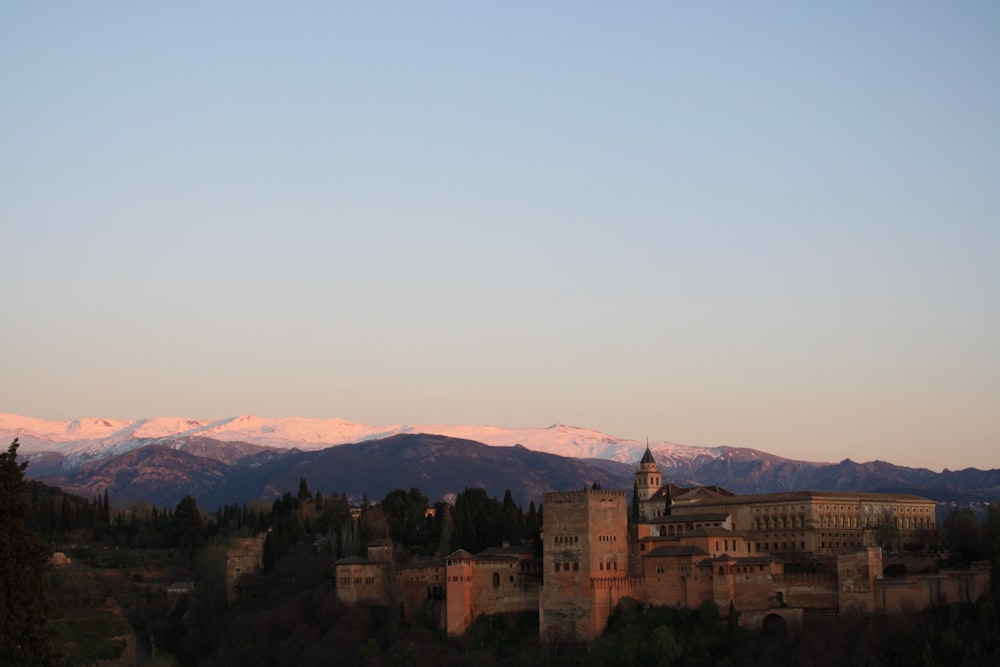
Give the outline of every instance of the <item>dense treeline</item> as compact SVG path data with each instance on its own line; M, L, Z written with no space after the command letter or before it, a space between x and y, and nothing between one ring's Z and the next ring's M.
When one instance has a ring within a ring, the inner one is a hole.
M92 499L87 499L76 495L65 493L60 489L37 481L26 481L26 499L28 503L27 525L32 529L44 535L64 535L81 529L89 530L98 525L108 525L111 521L111 510L107 492Z

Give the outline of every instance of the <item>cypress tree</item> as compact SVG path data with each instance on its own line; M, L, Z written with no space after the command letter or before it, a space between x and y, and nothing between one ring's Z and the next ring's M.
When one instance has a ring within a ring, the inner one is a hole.
M0 453L0 630L0 665L50 665L52 661L48 640L50 632L47 622L44 583L44 576L51 550L38 534L26 526L29 509L26 497L26 484L23 474L28 462L17 463L18 438L14 438L6 453Z

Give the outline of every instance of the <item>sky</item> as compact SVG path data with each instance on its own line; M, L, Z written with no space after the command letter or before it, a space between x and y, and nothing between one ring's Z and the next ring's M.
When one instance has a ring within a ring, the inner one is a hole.
M746 446L805 461L879 460L933 469L1000 468L1000 8L998 2L686 3L291 2L39 2L0 3L0 411L47 419L266 416L334 417L370 424L427 423L523 427L567 423L623 437L706 446Z

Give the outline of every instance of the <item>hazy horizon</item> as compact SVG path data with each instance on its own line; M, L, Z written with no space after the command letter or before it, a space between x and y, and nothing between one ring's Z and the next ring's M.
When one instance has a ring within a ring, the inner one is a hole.
M1000 4L842 3L835 6L552 3L536 6L301 3L278 7L253 3L169 4L43 2L0 6L0 235L1 411L44 419L261 416L335 418L366 424L488 424L513 428L565 423L630 439L748 447L803 460L878 460L933 469L1000 466Z

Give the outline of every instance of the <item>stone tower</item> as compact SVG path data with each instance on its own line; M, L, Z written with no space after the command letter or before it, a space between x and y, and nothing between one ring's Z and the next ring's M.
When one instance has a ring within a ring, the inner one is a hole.
M606 626L608 614L617 602L617 592L628 582L627 495L619 491L584 490L580 491L546 493L543 500L545 516L543 547L544 576L540 599L540 631L542 641L592 641Z
M638 498L640 502L648 501L655 494L659 491L662 485L662 478L660 472L648 446L640 462L639 467L635 474L638 491Z

